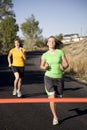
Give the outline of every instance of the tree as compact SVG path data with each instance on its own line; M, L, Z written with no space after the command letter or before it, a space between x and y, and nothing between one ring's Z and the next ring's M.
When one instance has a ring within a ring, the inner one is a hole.
M42 29L39 28L39 21L36 21L35 17L33 16L35 15L31 15L31 17L27 19L26 18L26 22L22 24L21 25L21 29L23 33L23 34L25 37L26 41L25 42L25 46L28 48L30 48L30 45L32 49L33 45L35 45L35 44L37 40L37 39L41 38Z
M55 37L57 38L57 39L61 41L63 40L63 34L61 33Z
M2 48L3 52L7 52L13 45L13 41L17 34L17 32L19 29L17 23L16 25L16 21L15 18L11 17L9 17L7 16L6 18L1 21L0 26L1 32L0 39L2 44Z
M15 14L13 10L12 9L13 5L12 0L0 0L0 49L1 47L0 51L3 50L1 51L6 52L10 49L13 44L11 43L13 43L13 39L16 37L17 33L17 32L19 29L18 30L18 25L16 23Z
M13 5L12 0L0 0L0 20L4 18L6 17L4 16L10 16L15 17L15 15L12 9Z

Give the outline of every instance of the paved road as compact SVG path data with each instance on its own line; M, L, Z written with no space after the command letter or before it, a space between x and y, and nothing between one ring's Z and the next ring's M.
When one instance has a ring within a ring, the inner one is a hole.
M23 104L0 104L0 130L47 130L87 130L87 103L57 103L57 111L59 119L60 125L54 126L52 126L52 117L51 113L49 109L49 103L25 103L27 104L21 103ZM25 98L30 98L47 97L44 90L43 76L44 74L39 68L40 61L40 57L43 52L33 52L31 53L27 53L27 57L25 69L25 73L23 83L22 91L23 95L22 97ZM7 61L7 56L0 56L0 98L14 98L17 96L12 96L13 82L14 77L13 76L12 72L9 68L8 70ZM87 85L85 84L83 84L71 79L71 78L65 76L65 80L64 97L87 97Z

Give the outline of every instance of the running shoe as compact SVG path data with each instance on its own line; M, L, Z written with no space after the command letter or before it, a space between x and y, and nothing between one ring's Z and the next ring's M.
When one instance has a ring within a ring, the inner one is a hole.
M55 117L53 119L53 125L55 125L59 124L58 119L59 118Z
M13 95L16 95L17 92L15 88L13 91Z
M17 97L21 97L22 96L21 91L18 91L17 89Z

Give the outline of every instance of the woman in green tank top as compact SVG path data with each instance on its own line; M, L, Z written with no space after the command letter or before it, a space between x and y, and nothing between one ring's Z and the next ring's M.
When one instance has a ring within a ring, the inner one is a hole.
M45 71L44 82L45 80L45 89L48 96L48 98L54 98L56 97L56 93L59 97L62 97L64 84L63 83L63 74L64 70L68 68L69 64L68 66L68 62L64 52L60 49L55 48L57 47L58 40L57 42L57 40L54 36L50 36L47 41L48 51L44 53L43 54L41 57L41 61L40 68ZM57 125L59 123L58 120L57 114L56 111L56 107L55 102L50 102L50 107L53 117L53 125Z

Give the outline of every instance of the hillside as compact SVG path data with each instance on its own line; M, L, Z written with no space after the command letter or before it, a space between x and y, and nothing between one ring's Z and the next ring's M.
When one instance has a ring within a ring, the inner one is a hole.
M76 41L76 43L72 43L65 45L63 49L64 49L65 52L69 62L69 67L68 71L72 72L70 73L72 77L73 76L77 78L81 78L79 79L86 80L87 82L87 39L84 39L84 40L77 43Z

